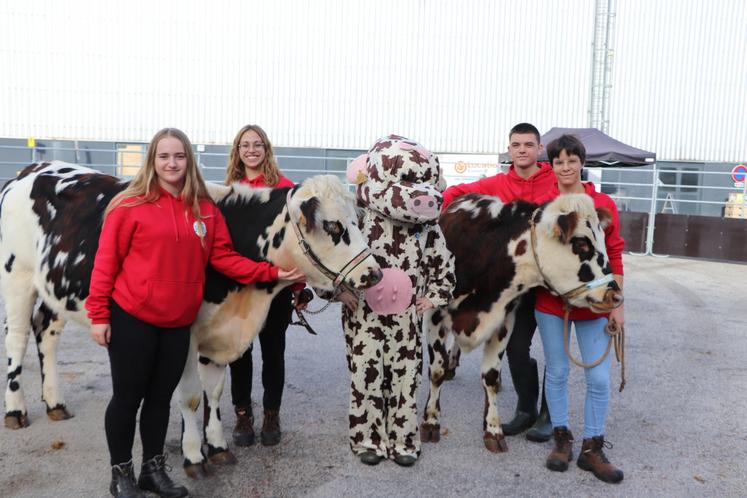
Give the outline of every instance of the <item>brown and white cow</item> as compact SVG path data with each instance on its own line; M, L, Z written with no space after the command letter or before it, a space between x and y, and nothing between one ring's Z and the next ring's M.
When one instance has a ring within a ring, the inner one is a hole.
M5 426L18 429L29 424L21 382L21 368L31 323L38 347L42 376L42 396L50 418L58 420L70 417L58 387L56 349L63 326L68 319L87 326L89 322L83 305L87 294L104 211L111 198L126 187L126 183L97 171L71 164L56 161L30 165L0 191L0 290L6 306L8 371ZM223 214L238 252L255 260L266 260L283 267L298 267L307 275L307 282L315 288L333 290L335 273L348 266L340 280L349 287L360 289L376 284L381 278L380 266L367 254L368 248L356 224L354 199L335 176L312 177L292 189L251 189L242 185L208 187ZM204 391L198 376L198 367L205 380L210 418L206 430L210 452L219 461L231 461L216 412L223 383L224 365L241 356L264 323L272 298L283 288L276 283L243 286L208 268L203 302L193 328L190 355L179 389L184 423L185 467L192 468L203 462L194 414ZM314 265L300 247L299 235L319 260ZM359 264L348 265L353 259Z
M504 204L497 198L469 193L453 202L441 217L440 222L449 250L454 254L457 283L453 301L446 307L436 311L425 321L430 355L430 390L421 431L422 441L438 442L440 435L440 388L450 369L448 335L453 335L456 347L466 352L484 344L481 377L486 396L484 422L484 444L491 452L507 451L496 404L502 356L510 338L517 298L535 286L545 286L562 294L580 289L569 301L574 306L590 308L600 312L610 310L622 304L622 295L616 283L610 278L611 270L605 248L603 226L610 220L608 211L597 213L590 198L584 194L563 195L542 207L521 201ZM534 249L531 238L533 229L537 238Z

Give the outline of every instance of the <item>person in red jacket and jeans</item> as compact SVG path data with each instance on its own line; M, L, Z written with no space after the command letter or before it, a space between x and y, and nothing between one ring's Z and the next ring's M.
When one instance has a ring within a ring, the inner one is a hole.
M564 306L561 298L553 295L546 288L536 288L535 314L544 349L546 368L546 394L552 422L555 447L547 458L546 465L551 471L566 471L572 456L573 435L569 429L567 386L569 367L564 341ZM581 182L581 172L585 159L585 148L579 139L571 135L563 135L548 144L547 149L558 183L559 194L584 193L591 197L596 208L607 209L612 221L604 228L606 252L609 259L609 268L619 288L623 289L623 269L622 252L624 248L624 241L620 234L620 225L617 208L614 201L606 194L596 191L592 182ZM610 448L604 437L606 417L610 392L609 372L611 359L609 355L600 364L585 370L586 386L586 397L584 411L584 428L582 449L577 461L578 467L591 472L598 478L606 482L617 483L623 480L623 472L609 462L603 450L605 444ZM604 328L610 320L622 326L624 322L624 307L620 306L608 314L598 314L586 308L570 308L569 323L573 323L579 347L584 363L591 364L605 353L609 340ZM582 257L594 257L593 253L583 254L583 247L591 248L591 241L580 243L578 254Z
M300 310L307 305L299 303L298 296L305 284L300 283L284 289L273 299L266 321L259 335L262 358L262 373L264 418L260 436L264 447L279 444L281 436L279 414L284 386L284 356L286 340L286 330L289 325L294 300ZM257 188L266 187L274 188L293 187L294 183L282 175L277 164L272 145L265 131L257 125L245 125L235 136L229 158L225 180L226 184L237 182ZM233 432L233 442L238 446L251 446L255 438L251 395L252 391L252 345L244 355L230 364L232 399L236 416L236 422Z
M235 252L223 216L209 198L189 140L181 130L167 128L156 133L149 146L145 163L129 186L112 200L106 210L85 307L92 324L91 335L97 343L109 349L113 394L106 411L105 427L112 468L111 494L122 497L143 496L141 489L170 497L188 496L187 489L172 482L165 470L164 443L168 425L170 401L184 368L190 340L190 326L196 317L202 301L206 265L210 263L215 269L244 284L277 280L300 281L305 277L296 269L285 271L265 262L257 263ZM132 453L137 413L141 403L140 426L143 456L140 478L135 482L132 460Z
M551 200L557 193L555 186L556 178L549 163L538 163L537 159L543 148L540 142L540 134L536 127L528 123L519 123L510 130L508 151L512 159L512 164L507 173L499 173L472 183L455 185L445 190L442 211L456 198L467 193L476 193L499 197L505 204L517 199L538 204ZM530 346L536 327L534 315L534 292L529 292L522 297L516 312L515 324L507 348L509 368L518 399L513 420L501 425L505 435L515 435L527 430L527 439L537 442L547 441L553 435L543 389L541 407L538 415L537 402L539 395L539 385L537 363L530 355Z

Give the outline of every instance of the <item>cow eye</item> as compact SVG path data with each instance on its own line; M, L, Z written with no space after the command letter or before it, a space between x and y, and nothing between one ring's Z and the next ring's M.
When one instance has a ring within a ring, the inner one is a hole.
M324 221L324 228L329 234L334 236L338 236L342 235L344 229L341 223L337 221L332 222L328 221Z
M572 241L574 252L582 254L590 252L591 247L588 241L583 238L573 238Z

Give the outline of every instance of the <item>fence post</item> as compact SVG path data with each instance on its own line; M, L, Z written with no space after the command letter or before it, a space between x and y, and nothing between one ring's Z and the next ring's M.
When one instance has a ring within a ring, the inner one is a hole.
M645 255L653 255L654 235L657 200L658 200L658 179L657 163L654 161L652 176L653 174L652 182L651 205L650 207L647 231Z

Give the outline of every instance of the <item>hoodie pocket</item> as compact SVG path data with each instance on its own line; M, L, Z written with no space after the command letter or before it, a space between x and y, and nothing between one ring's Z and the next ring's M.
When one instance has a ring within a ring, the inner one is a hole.
M182 326L193 322L199 310L203 294L203 284L199 282L184 282L164 280L150 280L147 285L147 297L144 304L153 315L153 319L165 324L173 324L173 326Z

